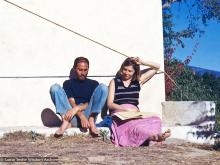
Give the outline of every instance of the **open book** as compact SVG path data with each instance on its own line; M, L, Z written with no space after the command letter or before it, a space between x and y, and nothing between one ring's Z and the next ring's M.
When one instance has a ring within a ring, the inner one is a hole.
M150 112L117 112L113 114L122 120L125 120L135 118L145 118L154 116L158 116L160 115Z

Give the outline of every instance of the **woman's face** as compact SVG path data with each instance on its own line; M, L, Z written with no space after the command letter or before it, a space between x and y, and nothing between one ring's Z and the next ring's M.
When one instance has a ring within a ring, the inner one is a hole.
M135 71L132 65L128 66L125 66L123 69L121 75L122 73L122 79L124 80L128 80L132 79L135 72Z

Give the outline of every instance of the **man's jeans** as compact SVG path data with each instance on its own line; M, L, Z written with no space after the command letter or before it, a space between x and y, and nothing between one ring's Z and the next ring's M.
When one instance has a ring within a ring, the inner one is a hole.
M85 115L88 118L92 112L97 114L101 112L103 108L107 98L108 92L108 88L106 85L102 84L99 84L95 89L91 97L88 107L83 111ZM51 98L56 108L56 113L61 115L61 116L66 114L68 110L72 109L72 107L68 100L67 96L63 88L58 84L55 84L51 86L50 91ZM76 114L71 120L71 124L75 127L81 127L81 123L79 118Z

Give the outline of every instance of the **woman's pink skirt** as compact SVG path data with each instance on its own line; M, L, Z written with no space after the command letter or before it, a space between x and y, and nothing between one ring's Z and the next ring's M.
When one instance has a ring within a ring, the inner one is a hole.
M120 120L118 117L114 116L114 112L112 115L112 124L111 128L112 132L112 141L116 146L120 146L127 147L125 146L137 147L142 145L146 142L148 142L148 140L149 136L161 133L161 120L159 117L155 116L150 117L146 118L134 119L124 120ZM135 105L127 104L123 104L122 106L131 107ZM117 110L113 111L117 113Z

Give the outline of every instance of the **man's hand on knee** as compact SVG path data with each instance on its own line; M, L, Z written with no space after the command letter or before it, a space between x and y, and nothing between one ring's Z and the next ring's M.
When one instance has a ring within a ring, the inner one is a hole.
M78 111L77 107L75 108L71 108L73 109L68 110L64 117L65 120L70 121L73 117Z

